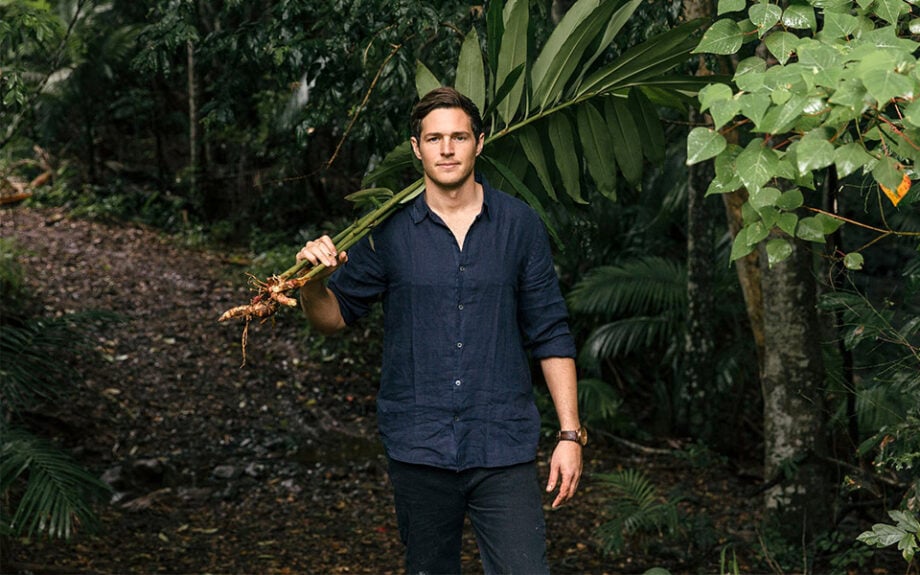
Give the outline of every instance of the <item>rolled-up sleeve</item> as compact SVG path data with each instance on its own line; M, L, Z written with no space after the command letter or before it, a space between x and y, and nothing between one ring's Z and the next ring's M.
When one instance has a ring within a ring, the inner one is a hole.
M330 277L328 287L337 298L342 316L347 325L352 325L367 314L375 302L379 300L386 289L386 278L383 264L366 236L349 250L349 261Z
M541 221L534 216L534 221L528 228L534 232L529 239L531 246L521 273L518 306L519 324L523 334L525 345L533 358L538 359L549 357L576 357L576 347L568 325L568 313L559 285L552 259L548 237Z

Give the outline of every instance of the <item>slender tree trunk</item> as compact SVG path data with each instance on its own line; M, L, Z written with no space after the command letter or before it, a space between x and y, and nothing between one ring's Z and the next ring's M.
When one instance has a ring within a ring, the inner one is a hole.
M690 428L707 439L712 435L707 422L712 422L710 406L714 405L709 395L715 378L714 361L715 344L712 320L714 307L713 292L713 261L714 243L712 231L712 220L706 209L705 193L713 177L712 162L705 162L688 167L687 243L687 286L688 304L686 332L684 346L686 361L684 373L687 386L689 413L688 421ZM690 123L694 124L703 121L697 111L691 110Z
M776 482L765 494L766 515L791 536L809 539L829 526L832 519L832 487L825 463L827 439L824 379L825 375L816 302L816 291L812 247L796 240L792 257L763 272L764 314L766 318L764 333L766 356L761 380L764 399L765 475Z
M199 145L198 128L198 90L196 78L194 46L192 40L187 40L187 58L189 118L189 164L188 168L190 185L189 193L193 199L197 194L197 174L199 165L198 152Z

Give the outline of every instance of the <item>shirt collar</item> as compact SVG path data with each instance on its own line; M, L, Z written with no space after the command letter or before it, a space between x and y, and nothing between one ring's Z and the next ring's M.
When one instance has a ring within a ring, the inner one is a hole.
M427 217L433 215L433 213L425 201L425 195L423 191L413 201L411 207L411 216L413 223L418 224ZM483 175L477 172L475 175L475 181L481 184L483 188L483 204L481 216L487 219L491 219L490 211L489 207L491 198L495 191Z

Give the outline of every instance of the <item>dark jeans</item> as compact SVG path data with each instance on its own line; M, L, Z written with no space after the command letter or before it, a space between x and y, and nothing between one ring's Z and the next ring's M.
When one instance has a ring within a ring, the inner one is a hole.
M542 496L534 462L499 468L478 468L459 472L426 466L403 463L390 459L389 472L394 489L396 510L401 540L406 546L406 564L408 573L436 575L460 573L461 540L465 514L468 514L476 536L485 573L536 575L549 573L546 555L545 527L542 509Z

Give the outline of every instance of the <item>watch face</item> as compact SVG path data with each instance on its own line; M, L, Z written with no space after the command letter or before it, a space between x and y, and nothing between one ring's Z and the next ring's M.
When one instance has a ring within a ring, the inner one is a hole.
M584 446L588 443L588 434L586 429L583 425L578 432L578 440L581 445Z

